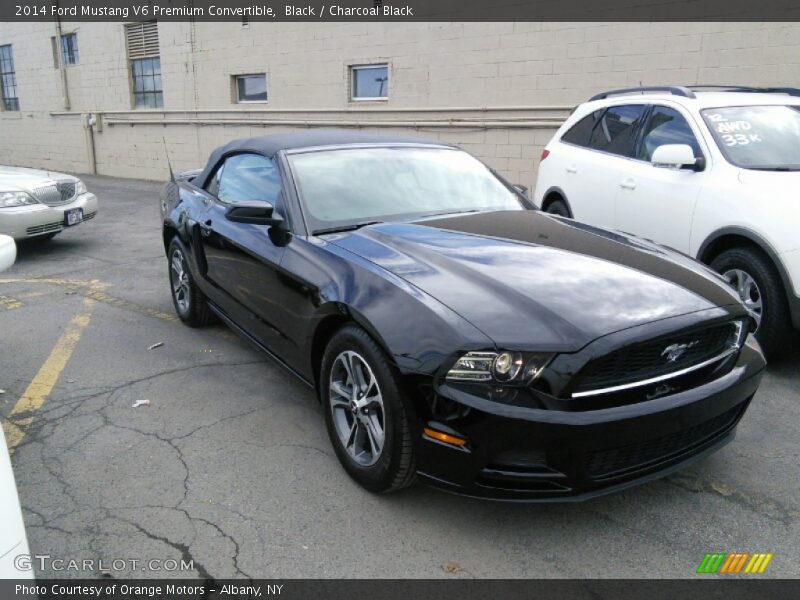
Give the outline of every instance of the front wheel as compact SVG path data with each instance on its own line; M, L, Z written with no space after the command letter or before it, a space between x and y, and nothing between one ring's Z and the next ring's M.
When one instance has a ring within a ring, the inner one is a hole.
M415 477L415 453L409 420L410 406L399 385L396 371L380 348L364 330L355 325L346 325L335 334L325 350L320 369L320 391L329 437L339 460L350 476L366 489L379 493L392 492L412 484Z
M190 270L187 258L187 250L176 235L171 241L168 250L170 288L173 302L176 312L182 321L193 327L204 326L213 323L215 319L214 314L208 306L205 295L198 289Z
M546 212L560 216L564 217L571 218L570 212L566 202L561 199L558 199L551 202L547 207Z
M740 298L756 320L758 327L755 335L766 355L770 357L778 356L786 346L788 334L791 329L790 315L785 291L779 273L769 258L760 251L752 248L733 248L722 253L712 261L711 267L722 275L736 290Z

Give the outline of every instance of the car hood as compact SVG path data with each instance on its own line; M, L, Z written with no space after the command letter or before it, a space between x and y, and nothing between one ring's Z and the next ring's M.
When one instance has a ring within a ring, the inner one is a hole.
M735 294L718 276L690 258L648 242L535 211L501 211L405 223L372 225L328 240L401 277L461 315L499 345L512 349L575 350L603 335L666 318L722 307L732 314L747 314Z
M0 191L28 191L55 181L59 181L68 180L75 181L78 179L68 174L21 167L0 166Z

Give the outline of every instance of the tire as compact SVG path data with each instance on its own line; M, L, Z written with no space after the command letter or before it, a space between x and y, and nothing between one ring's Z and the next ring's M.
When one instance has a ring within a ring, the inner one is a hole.
M711 268L721 274L734 286L744 302L756 315L760 321L755 335L766 355L772 358L780 355L787 346L789 333L792 329L789 308L785 290L779 274L771 260L761 250L745 247L738 247L723 252L712 261Z
M196 285L190 269L187 257L188 252L177 236L171 239L168 249L168 264L171 295L176 312L182 321L188 325L194 327L206 326L216 321L216 317L209 307L205 296Z
M573 218L566 203L563 199L557 199L548 204L546 211L548 213L557 215L568 218Z
M364 330L352 323L337 331L328 344L321 361L319 386L327 430L338 459L349 475L364 488L374 493L386 493L396 491L412 484L416 476L416 458L409 417L412 413L411 404L404 395L398 381L398 374L381 349ZM363 396L353 396L354 387L350 378L350 373L360 373L360 385L355 390L367 390ZM381 423L383 427L383 443L376 434Z

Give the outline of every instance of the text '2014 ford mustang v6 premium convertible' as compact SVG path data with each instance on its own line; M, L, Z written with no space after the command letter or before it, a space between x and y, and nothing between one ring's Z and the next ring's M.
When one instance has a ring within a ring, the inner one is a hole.
M758 386L766 362L751 333L755 323L734 291L721 278L690 258L651 243L539 212L523 195L482 163L454 146L403 138L329 131L276 135L234 141L213 152L204 170L181 173L163 188L161 207L172 295L181 320L199 326L219 317L316 390L323 405L328 432L340 462L351 476L370 491L387 492L409 485L415 478L464 495L516 500L584 498L662 476L728 443Z

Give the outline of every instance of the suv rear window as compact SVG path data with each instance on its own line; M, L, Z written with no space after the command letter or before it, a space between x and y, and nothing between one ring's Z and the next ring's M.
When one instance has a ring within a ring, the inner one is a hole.
M589 137L603 110L602 109L593 112L581 119L575 124L565 133L561 137L560 141L586 147L588 145Z
M589 148L623 156L632 156L636 133L640 122L645 112L646 105L623 105L610 107L605 111L599 121L595 126L590 137Z

